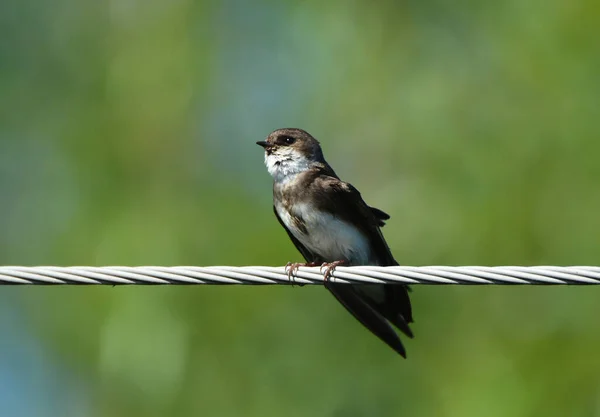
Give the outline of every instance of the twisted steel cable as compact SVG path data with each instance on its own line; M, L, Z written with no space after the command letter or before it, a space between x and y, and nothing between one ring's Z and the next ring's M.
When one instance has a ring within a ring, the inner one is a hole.
M29 284L54 285L64 284L87 285L120 285L139 284L154 285L177 284L247 284L254 285L277 284L322 284L324 280L322 270L318 267L300 267L294 274L291 282L286 267L250 266L237 267L227 266L216 266L204 267L182 266L169 267L151 266L128 267L122 266L93 267L87 266L66 267L46 266L30 267L16 266L0 266L0 285ZM494 267L474 266L393 266L389 267L363 266L344 267L339 265L332 273L330 282L361 284L390 284L394 283L419 284L486 284L519 285L526 284L551 285L562 284L581 285L600 284L600 267L586 266L571 266L567 267L555 266L498 266Z

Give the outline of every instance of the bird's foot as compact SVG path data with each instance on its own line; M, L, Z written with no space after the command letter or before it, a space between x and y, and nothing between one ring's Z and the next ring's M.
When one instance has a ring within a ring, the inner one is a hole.
M295 282L295 279L294 274L299 268L300 267L313 267L318 266L317 264L313 262L305 263L296 263L288 262L285 267L286 273L287 271L288 278L292 285L293 286ZM304 284L300 284L301 287Z
M337 266L346 264L349 263L345 260L337 260L339 261L328 262L324 262L321 266L321 271L324 275L324 283L328 283L334 271ZM325 268L325 270L323 273L323 268Z

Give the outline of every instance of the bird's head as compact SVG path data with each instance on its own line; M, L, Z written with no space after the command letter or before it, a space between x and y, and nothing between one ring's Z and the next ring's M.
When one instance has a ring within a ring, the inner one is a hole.
M265 163L269 172L276 181L283 181L311 168L315 165L325 163L319 142L307 132L301 129L293 128L286 128L273 131L264 141L259 141L256 143L265 149Z

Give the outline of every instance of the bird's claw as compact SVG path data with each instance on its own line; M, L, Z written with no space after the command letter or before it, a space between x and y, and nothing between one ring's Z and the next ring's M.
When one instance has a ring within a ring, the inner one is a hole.
M324 276L324 283L328 283L334 271L337 266L347 264L347 261L343 260L337 260L339 261L327 262L322 263L320 271ZM325 268L325 270L323 273L323 268Z
M286 273L287 271L288 278L292 286L293 286L295 282L295 278L294 274L298 271L299 267L312 267L317 266L317 264L313 262L305 263L296 263L288 262L285 267ZM304 284L300 284L301 287Z

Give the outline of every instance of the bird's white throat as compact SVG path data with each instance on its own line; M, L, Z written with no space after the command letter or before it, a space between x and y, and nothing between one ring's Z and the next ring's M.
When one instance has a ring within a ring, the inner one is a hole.
M271 176L273 177L275 182L285 182L291 180L297 175L311 168L311 161L303 155L301 155L297 152L285 150L287 152L265 153L265 164Z

